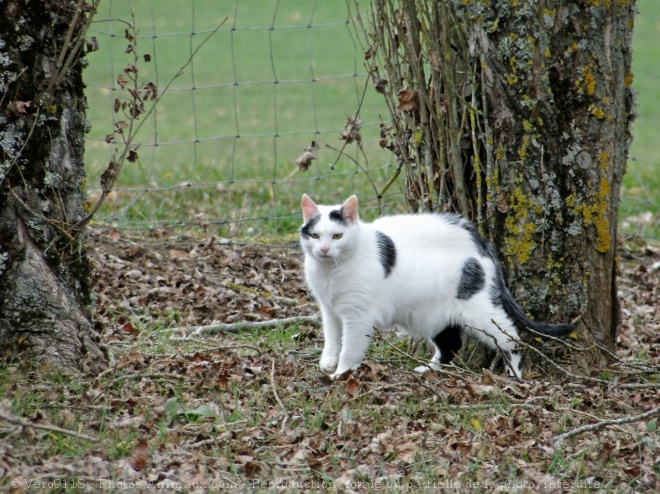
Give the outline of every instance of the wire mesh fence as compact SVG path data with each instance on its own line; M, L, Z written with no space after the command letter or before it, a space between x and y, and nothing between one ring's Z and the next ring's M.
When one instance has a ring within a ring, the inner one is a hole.
M107 0L99 13L92 34L98 40L99 50L89 55L85 78L92 129L86 141L86 161L91 199L98 193L98 184L115 144L104 142L119 117L113 110L115 99L126 93L117 80L131 61L126 35L132 33L139 56L139 79L152 82L161 90L169 84L137 138L140 143L139 158L123 168L116 189L99 212L97 220L120 229L201 228L221 236L281 234L294 231L299 224L299 201L303 191L323 202L338 202L354 192L359 196L365 218L405 209L402 187L392 155L379 147L380 124L387 118L387 107L373 88L363 66L364 52L355 36L349 11L344 2L297 0L139 0ZM660 153L654 144L660 134L660 71L646 61L657 57L656 40L660 32L660 9L650 0L640 0L633 64L639 103L634 131L635 136L621 200L621 232L649 237L660 237L658 194L660 190ZM357 126L352 119L359 112Z

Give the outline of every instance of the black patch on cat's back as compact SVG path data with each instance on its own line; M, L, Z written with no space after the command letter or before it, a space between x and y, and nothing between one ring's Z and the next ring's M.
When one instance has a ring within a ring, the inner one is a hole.
M385 277L388 277L391 273L396 263L396 249L394 243L390 237L381 232L377 231L376 234L380 260L385 272Z
M319 221L322 217L319 215L315 215L317 216L312 217L306 224L301 227L300 233L303 238L310 238L310 235L315 226Z
M480 263L475 258L471 257L465 263L462 269L460 279L457 290L456 298L460 300L467 300L484 288L485 284L485 273Z

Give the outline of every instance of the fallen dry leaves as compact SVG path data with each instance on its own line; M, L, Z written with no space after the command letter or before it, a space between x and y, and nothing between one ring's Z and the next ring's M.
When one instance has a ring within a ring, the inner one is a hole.
M36 481L61 491L65 482L85 490L205 492L211 490L271 492L275 491L360 492L435 490L488 492L651 492L660 490L657 415L627 423L603 423L635 416L658 407L659 328L657 247L628 241L621 253L622 270L619 282L625 320L619 337L618 358L606 369L595 370L593 376L609 380L607 385L585 381L513 381L487 370L477 373L456 367L420 376L408 370L416 364L402 357L407 344L392 335L380 336L370 357L357 372L335 383L316 368L321 342L318 329L304 325L212 335L189 334L178 327L276 319L317 314L303 283L301 257L295 248L228 244L210 239L176 237L170 232L134 239L115 232L96 231L90 240L90 255L95 274L97 327L114 359L112 367L102 375L81 379L25 380L11 367L3 376L0 415L0 481L13 492L33 492ZM556 444L557 436L586 425L596 426Z

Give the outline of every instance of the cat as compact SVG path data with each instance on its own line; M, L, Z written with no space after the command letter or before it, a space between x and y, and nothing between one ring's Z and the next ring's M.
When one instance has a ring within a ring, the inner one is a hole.
M319 206L305 193L301 201L303 220L299 239L303 250L306 280L321 309L324 339L324 346L319 363L321 370L335 378L358 366L364 357L376 328L383 329L395 328L415 337L428 339L437 349L430 363L414 369L420 373L449 363L461 347L461 330L465 331L501 353L509 376L522 380L521 355L518 348L519 330L530 328L539 333L555 336L567 335L574 330L573 324L548 324L531 321L514 300L504 282L501 268L491 243L481 237L473 225L458 214L446 213L385 216L371 223L364 223L358 219L358 198L354 195L338 206Z

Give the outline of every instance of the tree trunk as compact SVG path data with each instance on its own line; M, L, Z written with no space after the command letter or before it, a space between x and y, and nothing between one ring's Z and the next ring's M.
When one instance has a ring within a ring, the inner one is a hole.
M615 272L617 221L620 188L629 148L632 107L631 41L635 1L588 1L507 0L471 1L402 0L397 7L389 0L374 0L369 26L361 25L368 36L367 63L378 89L384 90L392 118L392 129L385 128L380 145L395 152L406 172L406 196L413 209L456 210L476 221L482 234L490 238L498 249L508 285L517 300L535 319L556 322L578 321L578 336L585 346L594 342L613 348L619 319ZM587 373L604 358L598 351L571 358L577 369Z
M33 0L5 2L0 20L0 95L0 145L2 150L0 168L0 356L46 370L99 372L107 365L106 357L99 347L100 338L92 328L90 274L83 233L70 227L83 216L85 179L83 164L84 136L87 126L82 78L83 62L78 58L83 49L84 33L92 12L86 3L60 0L47 3Z

